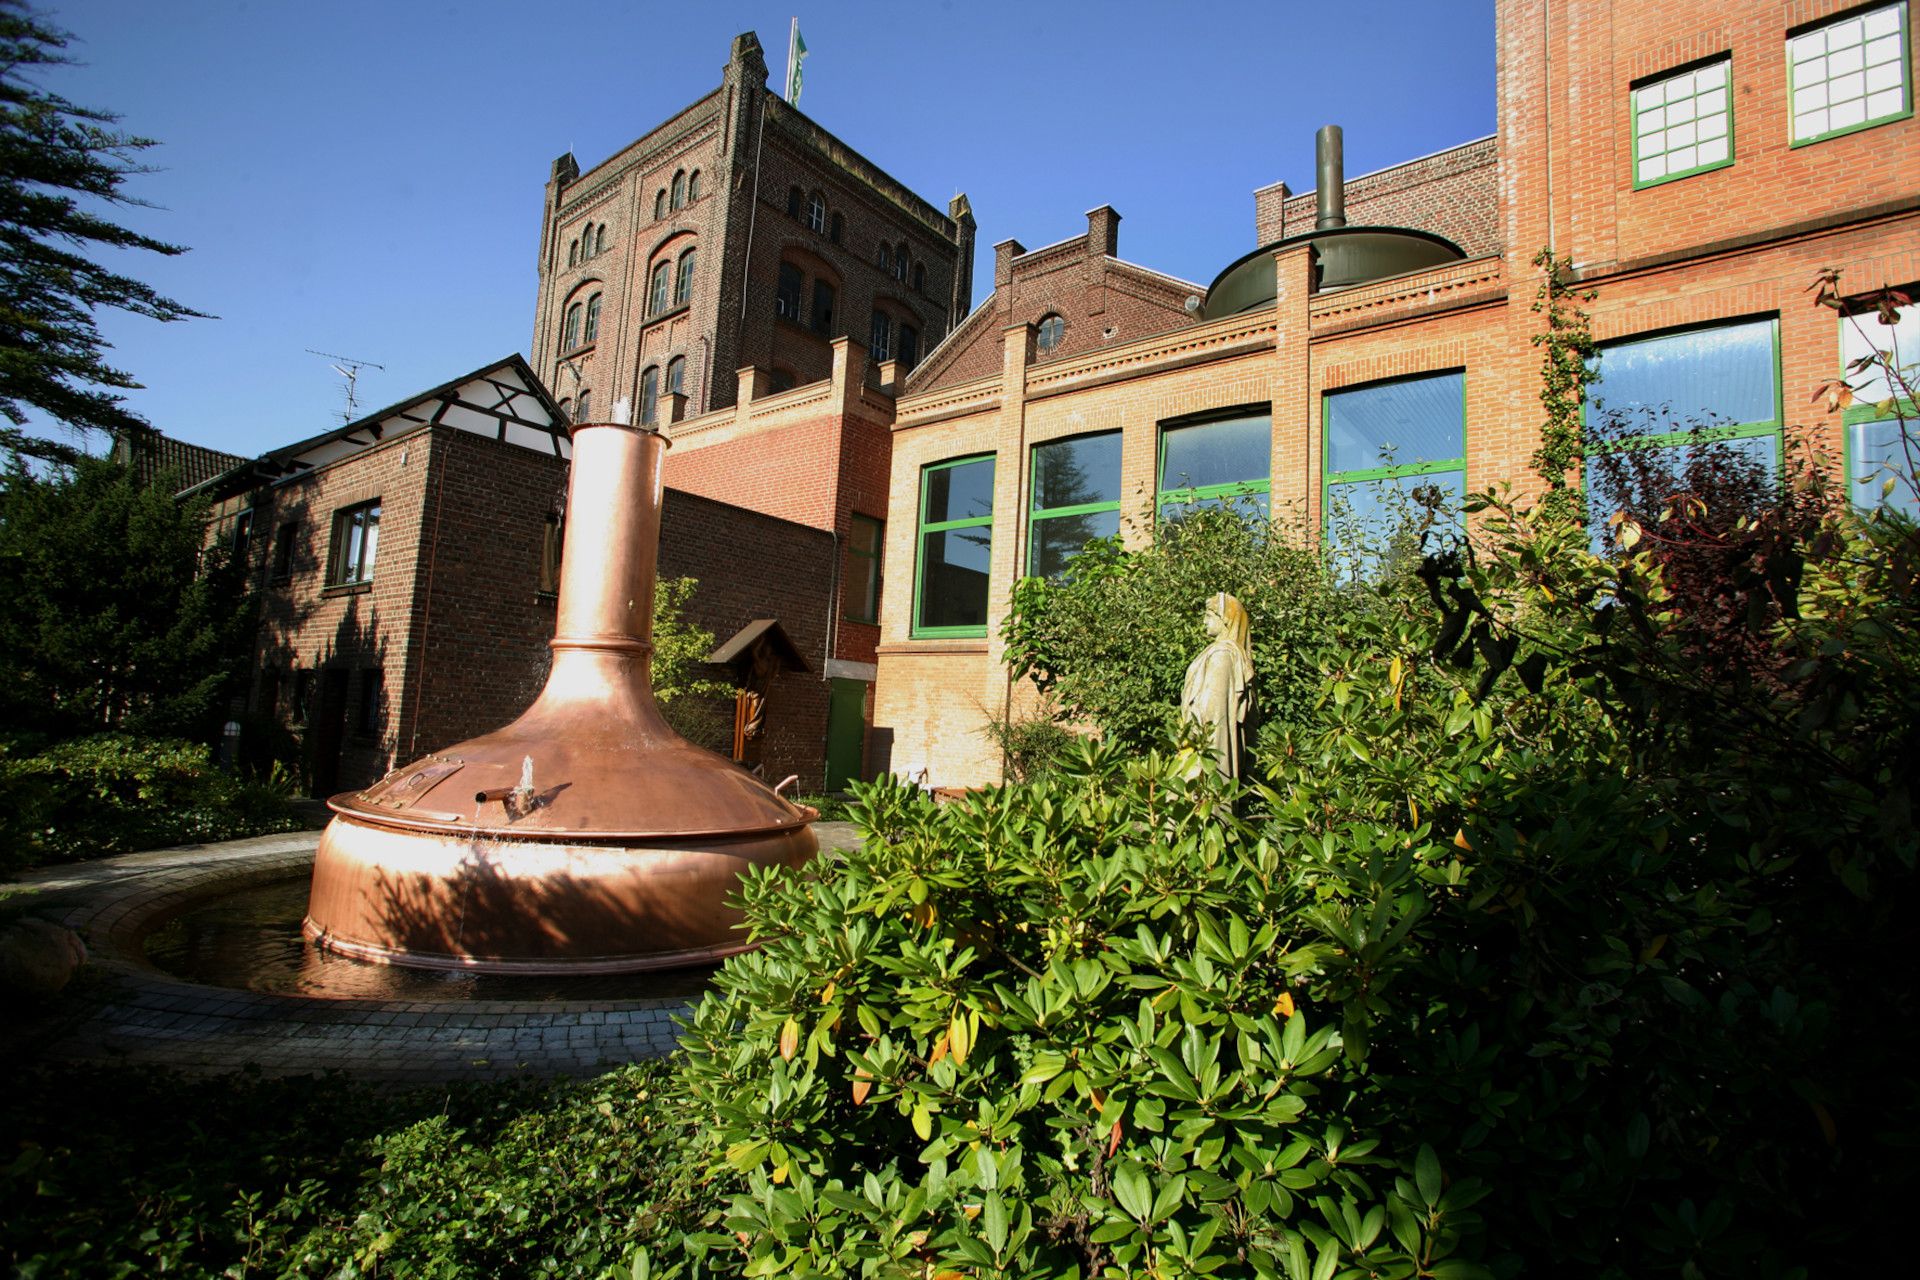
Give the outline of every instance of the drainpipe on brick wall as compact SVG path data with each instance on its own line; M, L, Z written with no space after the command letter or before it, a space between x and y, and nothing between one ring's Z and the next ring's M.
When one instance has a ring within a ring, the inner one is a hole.
M742 303L737 330L736 347L742 346L744 337L744 327L749 301L748 283L750 278L751 250L757 219L758 192L767 108L766 92L763 87L760 91L762 99L756 138L753 181L750 190L749 223L743 256L742 285Z

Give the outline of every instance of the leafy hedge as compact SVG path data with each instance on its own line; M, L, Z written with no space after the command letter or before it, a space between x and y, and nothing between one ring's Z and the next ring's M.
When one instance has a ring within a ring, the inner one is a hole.
M26 756L8 754L0 745L0 870L194 842L215 841L300 828L287 805L284 775L264 781L245 780L214 767L207 747L186 741L109 734L63 742Z
M245 1075L203 1081L127 1070L70 1071L15 1080L0 1103L0 1258L17 1277L276 1276L342 1277L604 1276L631 1255L635 1241L650 1238L656 1179L680 1139L660 1129L654 1093L666 1069L659 1063L626 1068L598 1079L529 1085L457 1085L406 1093L384 1092L335 1077L268 1081Z

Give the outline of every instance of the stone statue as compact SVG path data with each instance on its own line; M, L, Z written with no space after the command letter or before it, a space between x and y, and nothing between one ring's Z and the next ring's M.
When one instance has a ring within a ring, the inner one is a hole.
M1205 610L1205 624L1211 640L1191 662L1185 676L1181 698L1182 718L1197 724L1208 733L1207 743L1218 768L1229 777L1238 777L1240 762L1240 734L1250 703L1253 672L1249 635L1249 617L1242 603L1228 593L1218 593L1209 598Z

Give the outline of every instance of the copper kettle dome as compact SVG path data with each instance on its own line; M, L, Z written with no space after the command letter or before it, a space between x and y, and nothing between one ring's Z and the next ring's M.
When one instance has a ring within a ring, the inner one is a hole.
M619 423L576 425L569 494L570 527L563 556L551 674L534 705L508 726L399 768L365 791L332 797L333 819L319 844L305 933L324 947L364 958L418 966L512 972L611 972L701 963L745 948L738 912L727 904L743 871L756 866L800 863L814 853L813 810L794 805L732 762L685 740L663 722L651 689L651 625L666 439L652 431Z

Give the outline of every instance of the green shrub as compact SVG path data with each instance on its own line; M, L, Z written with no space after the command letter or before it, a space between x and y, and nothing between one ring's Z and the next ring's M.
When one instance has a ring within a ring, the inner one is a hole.
M62 742L26 757L0 752L0 868L65 861L179 844L214 841L295 829L300 825L286 804L289 782L285 770L271 770L263 780L243 780L213 767L207 747L188 742L110 734Z
M1061 724L1052 715L1042 713L1022 719L989 719L983 732L1003 751L1012 779L1030 780L1060 763L1078 740L1078 736Z
M1010 671L1051 693L1064 717L1086 721L1104 733L1143 748L1161 740L1177 728L1178 701L1186 666L1207 641L1202 616L1205 600L1218 591L1233 593L1249 611L1255 668L1254 721L1276 726L1301 724L1310 716L1323 656L1383 590L1397 589L1397 579L1362 587L1337 585L1316 552L1290 542L1284 525L1246 518L1236 510L1200 509L1162 526L1152 547L1127 552L1116 539L1096 540L1073 562L1071 577L1063 580L1025 579L1016 585L1003 631Z
M413 1092L382 1090L333 1077L269 1081L245 1074L196 1081L149 1071L85 1070L16 1078L0 1104L0 1198L0 1264L19 1277L248 1276L601 1277L660 1230L657 1218L677 1204L670 1161L679 1141L675 1114L654 1097L663 1066L652 1062L584 1081L451 1085Z
M1318 902L1313 876L1231 812L1232 797L1192 750L1165 755L1088 741L1038 781L940 806L888 779L859 790L865 846L806 875L758 875L743 895L761 950L730 961L687 1027L683 1087L699 1105L696 1151L715 1179L707 1194L725 1207L685 1242L697 1264L725 1274L1087 1276L1132 1273L1307 1276L1363 1256L1384 1275L1472 1273L1443 1263L1473 1220L1474 1183L1445 1186L1433 1152L1408 1150L1398 1169L1348 1120L1336 1083L1347 1074L1335 1012L1314 1000L1312 980L1331 955L1319 932L1295 927ZM1407 853L1384 840L1355 858L1416 866Z

